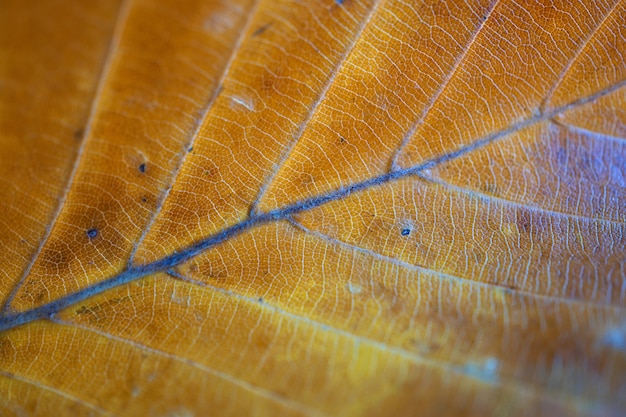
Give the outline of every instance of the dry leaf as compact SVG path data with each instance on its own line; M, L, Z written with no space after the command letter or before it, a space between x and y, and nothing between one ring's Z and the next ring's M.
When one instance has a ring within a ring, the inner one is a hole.
M626 1L491 1L97 0L80 2L4 0L0 5L0 233L1 244L0 399L1 415L268 415L379 415L616 416L626 414Z

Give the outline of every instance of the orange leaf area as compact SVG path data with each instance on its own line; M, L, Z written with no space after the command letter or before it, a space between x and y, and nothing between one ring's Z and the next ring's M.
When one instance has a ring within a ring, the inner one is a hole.
M0 3L0 243L0 415L324 416L620 416L626 412L626 28L626 1L570 2L335 0L133 0L77 2L45 0L32 5L16 0Z

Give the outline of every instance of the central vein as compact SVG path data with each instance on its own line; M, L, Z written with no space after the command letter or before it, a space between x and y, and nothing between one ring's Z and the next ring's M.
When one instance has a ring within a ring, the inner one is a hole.
M125 270L109 278L35 308L22 312L7 314L0 318L0 332L20 326L39 319L49 318L66 308L95 295L155 273L165 271L183 263L201 253L233 237L264 223L290 219L295 214L316 208L328 203L340 200L351 194L415 175L424 170L432 168L442 163L456 159L532 125L548 121L569 109L592 102L621 88L626 84L624 80L593 95L545 113L537 115L440 156L413 167L404 169L397 169L379 176L346 186L322 195L309 198L278 209L262 213L253 213L247 218L180 251L148 264L129 267Z

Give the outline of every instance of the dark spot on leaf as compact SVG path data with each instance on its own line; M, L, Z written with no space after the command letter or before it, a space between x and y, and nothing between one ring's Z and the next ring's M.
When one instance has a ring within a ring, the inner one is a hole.
M62 276L69 271L71 262L76 258L72 251L64 241L51 241L50 245L42 250L40 256L42 268L44 269L49 276ZM34 287L25 292L29 292L36 293L42 290ZM31 285L35 285L38 280L30 281ZM43 284L43 282L39 280L39 284ZM24 287L28 287L27 283Z
M81 315L85 314L89 312L90 312L90 308L89 310L86 306L81 306L81 307L76 310L75 309L76 314Z
M193 151L193 147L189 147L187 150L188 152L192 152Z
M260 27L253 32L252 37L256 37L264 33L272 24L271 22Z
M106 305L115 305L123 303L129 300L131 298L128 296L125 296L121 297L116 297L109 300L104 303Z
M100 319L103 312L103 308L99 305L95 305L91 306L82 306L74 311L75 313L80 316L87 318L90 322L94 322Z
M31 300L38 304L43 303L49 293L48 288L52 283L50 278L46 278L38 282L29 281L24 284L24 294L21 298L26 298Z
M342 144L346 142L346 139L342 136L340 136L339 143Z
M90 228L92 229L87 230L87 232L86 232L89 239L94 239L98 234L98 230L94 228Z
M211 161L207 161L206 166L203 167L202 170L203 175L213 183L217 183L222 181L222 176L221 176L219 168L216 164Z
M146 165L147 164L144 163L140 164L138 168L141 173L145 173L146 169Z
M67 257L64 251L52 248L50 248L44 252L45 256L42 256L46 261L53 265L59 265L68 262Z
M75 131L74 132L74 137L76 140L80 140L82 139L84 134L84 129L82 128L80 128Z
M408 236L411 232L411 230L407 228L404 228L401 232L402 236Z
M260 303L264 303L262 302L264 301L262 297L259 297L258 300Z
M146 203L148 201L146 197L142 197L141 200L142 203Z

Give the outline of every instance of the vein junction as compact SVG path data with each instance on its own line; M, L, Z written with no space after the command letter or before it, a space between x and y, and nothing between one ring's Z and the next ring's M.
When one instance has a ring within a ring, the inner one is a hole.
M362 181L326 194L303 200L281 208L262 213L251 213L248 218L198 242L183 250L146 265L132 266L112 277L33 309L23 312L6 314L0 318L0 332L26 324L39 319L50 318L62 310L95 295L155 273L168 270L223 242L256 226L266 223L290 219L295 214L316 208L328 203L342 199L353 193L409 177L448 161L453 160L532 125L543 122L549 121L559 114L572 108L592 102L617 90L626 85L626 79L593 95L545 113L534 116L502 130L482 138L470 144L410 168L392 170L385 174Z

